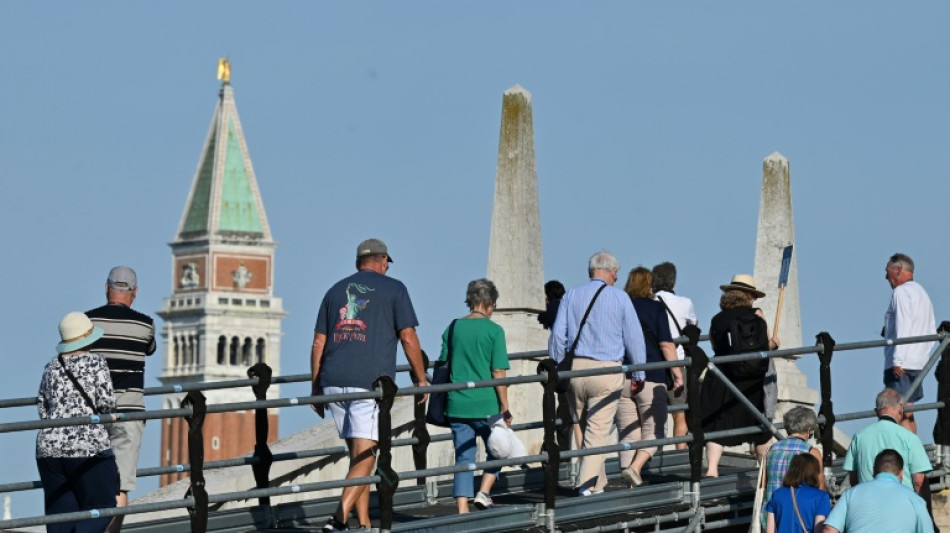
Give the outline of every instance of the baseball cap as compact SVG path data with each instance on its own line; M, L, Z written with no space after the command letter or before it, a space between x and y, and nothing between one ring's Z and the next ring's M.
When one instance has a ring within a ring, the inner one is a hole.
M371 238L360 243L357 249L357 258L358 258L368 255L379 255L383 254L388 256L388 262L394 262L388 251L386 244L382 241L378 239Z
M108 286L113 289L129 291L133 290L137 288L137 279L135 271L129 267L123 266L116 266L111 269L108 276L107 281Z

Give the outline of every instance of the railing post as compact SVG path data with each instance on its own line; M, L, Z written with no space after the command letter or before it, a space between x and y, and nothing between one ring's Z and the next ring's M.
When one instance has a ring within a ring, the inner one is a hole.
M257 488L269 488L269 473L274 459L268 445L269 424L267 408L257 408L255 412L255 429L256 439L254 451L254 456L257 460L252 466ZM258 377L258 383L251 387L257 401L266 400L266 393L271 383L272 373L272 368L261 361L246 370L249 378ZM270 507L270 497L261 497L259 501L260 506Z
M544 428L544 435L542 449L547 455L547 460L542 462L544 473L544 503L548 513L552 512L556 506L556 491L558 484L558 478L560 466L560 453L557 441L557 433L555 401L556 388L558 381L558 375L555 362L550 359L544 359L538 364L537 373L547 372L547 379L541 384L544 388L542 403L542 413Z
M821 402L819 413L824 419L824 423L820 425L821 437L823 452L823 463L827 472L831 468L833 456L835 415L833 410L831 368L830 366L835 346L835 342L828 332L821 332L816 336L817 342L822 348L818 355L820 364L820 388ZM826 473L826 483L832 481Z
M943 350L941 358L936 370L936 376L938 381L937 402L942 402L946 405L938 410L938 414L933 433L934 442L944 447L950 445L950 348ZM950 322L943 320L938 329L938 333L950 333Z
M205 480L203 472L204 447L203 436L203 425L207 411L206 400L203 394L199 391L190 391L180 403L183 408L192 407L192 415L186 418L188 425L188 444L190 468L190 486L185 497L192 496L195 501L194 507L188 508L192 533L205 533L207 529L208 513L208 496L205 486Z
M699 328L692 324L688 324L684 329L684 333L689 339L689 343L684 346L685 356L691 359L691 363L687 372L687 402L688 406L687 421L688 429L693 438L689 445L689 456L691 467L690 473L691 483L698 484L702 477L702 466L705 441L702 425L701 386L700 377L707 368L709 360L704 351L698 346Z
M398 473L392 469L392 426L391 411L398 388L392 379L387 376L381 376L374 381L373 387L382 392L382 397L377 400L379 407L378 434L379 439L378 446L379 450L376 473L381 478L377 485L377 493L379 505L380 521L380 532L389 532L392 528L394 499L394 495L399 483Z
M419 394L413 396L415 404L414 409L413 436L417 442L412 445L412 451L414 466L415 470L423 470L427 468L427 451L431 438L427 428L426 417L426 404L421 402L423 395ZM423 349L422 354L424 369L428 369L430 362L427 355ZM425 477L421 477L416 480L416 484L420 486L425 486L426 481ZM418 376L414 376L416 381L418 384ZM431 379L427 378L427 382L431 382Z

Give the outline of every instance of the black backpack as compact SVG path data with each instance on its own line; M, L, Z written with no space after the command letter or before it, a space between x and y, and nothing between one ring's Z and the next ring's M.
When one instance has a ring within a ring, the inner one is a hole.
M731 319L728 332L730 345L730 354L737 354L768 350L769 344L767 329L765 321L753 313L746 313ZM743 379L763 377L768 367L768 359L760 359L729 363L729 373L734 378Z

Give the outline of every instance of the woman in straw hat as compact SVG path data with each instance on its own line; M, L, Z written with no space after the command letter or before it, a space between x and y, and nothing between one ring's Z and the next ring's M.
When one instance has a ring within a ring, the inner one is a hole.
M763 292L757 289L752 276L741 274L734 276L730 284L719 286L723 292L720 301L721 312L712 318L709 334L715 356L768 350L775 345L769 338L766 323L753 307L754 300L766 296ZM759 419L742 404L716 375L707 372L702 389L702 424L705 433L743 428L760 425ZM764 383L769 361L764 359L729 363L717 365L722 372L755 407L760 413L764 412ZM706 442L707 464L707 477L719 477L718 469L724 446L734 446L747 442L755 445L760 461L767 450L771 435L763 431L757 433L711 439Z
M101 423L41 429L38 434L36 444L36 460L44 492L46 515L116 506L117 472L115 460L106 428ZM115 408L115 397L107 363L101 355L90 353L86 348L103 336L103 330L94 326L86 315L77 311L66 315L58 325L62 341L55 347L58 354L45 367L38 394L38 411L41 419L53 419L91 416L113 412ZM112 518L103 517L84 521L47 525L47 532L100 532L105 530Z

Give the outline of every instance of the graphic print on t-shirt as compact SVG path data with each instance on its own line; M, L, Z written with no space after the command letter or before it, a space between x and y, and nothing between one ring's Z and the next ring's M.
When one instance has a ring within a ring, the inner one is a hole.
M346 288L346 304L339 309L339 320L334 329L334 342L356 341L366 343L366 323L359 319L360 312L365 309L370 302L369 298L360 296L374 291L374 289L359 283L349 283Z

